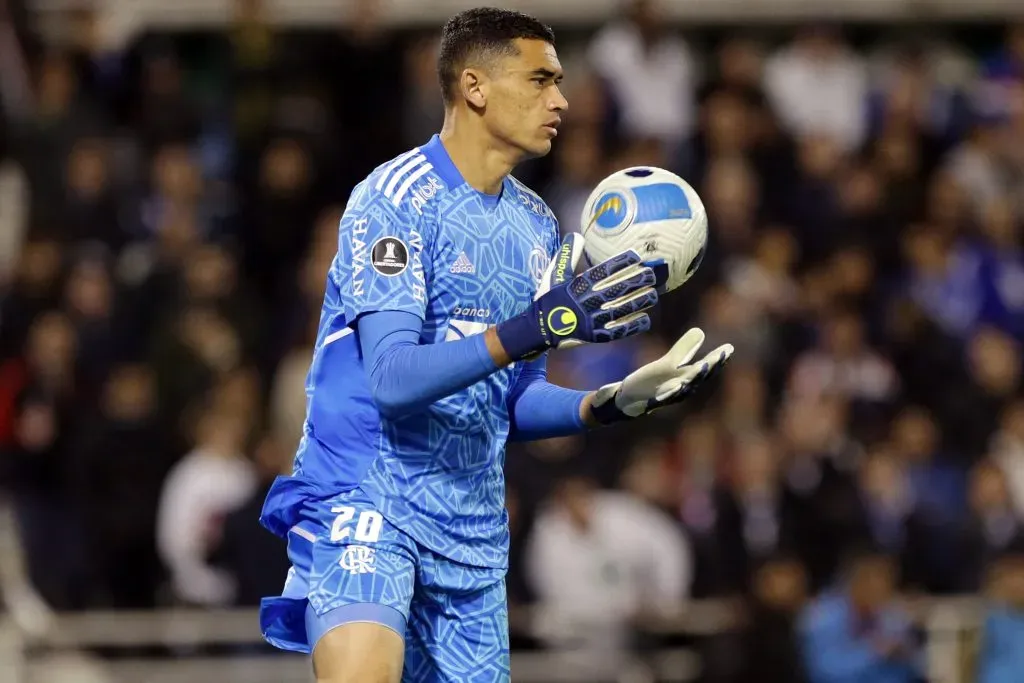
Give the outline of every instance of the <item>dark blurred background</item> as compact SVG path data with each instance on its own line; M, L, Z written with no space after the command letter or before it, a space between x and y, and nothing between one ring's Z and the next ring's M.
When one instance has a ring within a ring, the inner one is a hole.
M560 680L561 671L591 671L578 680L702 680L711 683L1024 682L1024 396L1021 391L1024 293L1024 22L680 22L663 17L664 2L626 2L617 14L556 23L570 109L552 155L516 170L572 231L591 187L613 170L645 163L675 170L699 190L710 216L711 248L694 280L664 302L655 332L642 339L552 356L552 381L593 389L656 357L687 327L700 325L712 344L733 342L737 355L714 389L682 409L636 425L508 448L508 502L515 537L509 581L516 653L568 653L520 680ZM437 132L443 116L434 69L438 20L393 26L377 0L346 0L333 24L316 27L275 24L260 0L238 0L220 27L143 27L120 41L110 25L111 6L81 3L36 14L22 0L0 0L0 480L32 590L56 613L248 607L279 591L288 564L282 547L256 520L272 477L288 471L304 418L304 382L340 215L352 186L379 164ZM959 655L945 657L932 629L937 606L975 595L974 628L953 633ZM188 651L155 646L149 656L210 654L198 640Z

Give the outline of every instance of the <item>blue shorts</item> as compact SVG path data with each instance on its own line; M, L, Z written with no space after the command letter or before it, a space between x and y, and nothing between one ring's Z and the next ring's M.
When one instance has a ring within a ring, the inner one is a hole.
M309 506L288 535L288 553L292 564L281 597L265 598L260 609L261 630L268 643L282 649L310 654L325 633L346 623L374 622L396 631L406 641L403 683L462 682L502 683L510 680L508 621L504 570L461 565L431 552L383 518L358 488Z

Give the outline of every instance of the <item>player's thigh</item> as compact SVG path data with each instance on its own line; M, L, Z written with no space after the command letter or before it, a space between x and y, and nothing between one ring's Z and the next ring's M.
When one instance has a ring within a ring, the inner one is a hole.
M337 675L360 675L365 667L369 667L368 678L342 678L336 680L377 681L372 675L392 669L402 671L401 644L404 640L416 582L417 556L415 545L404 533L391 525L358 492L329 501L330 518L322 520L312 547L312 567L310 571L305 618L305 635L320 677L326 681L335 681ZM360 648L375 647L360 658L352 658L348 645L354 641Z
M403 683L507 683L510 679L510 665L507 596L503 578L493 570L461 567L456 571L443 571L439 581L430 582L438 576L423 571L421 566L419 585L411 607L406 637L406 655Z
M318 683L400 683L403 669L405 644L403 638L391 628L373 622L351 622L330 630L319 639L313 651L313 668Z

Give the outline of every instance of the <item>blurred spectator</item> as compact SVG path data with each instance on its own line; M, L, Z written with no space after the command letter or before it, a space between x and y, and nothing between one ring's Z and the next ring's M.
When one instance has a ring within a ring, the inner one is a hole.
M936 414L943 426L948 443L960 453L972 461L978 458L987 450L989 436L994 432L1003 409L1021 388L1022 361L1019 347L1013 339L991 328L982 328L969 340L965 353L966 373L956 373L957 381L955 390L946 390L934 399Z
M992 436L990 452L993 461L1001 468L1011 494L1018 517L1024 519L1024 401L1016 398L1003 412L1000 418L1000 429Z
M782 443L785 449L784 466L784 480L787 491L793 498L797 517L801 522L800 555L806 564L810 583L815 592L830 584L845 550L856 542L861 532L862 515L856 481L857 471L861 458L861 447L848 434L848 411L845 403L834 396L816 399L791 400L784 404L779 418Z
M881 211L872 217L884 226L890 226L892 230L870 229L868 225L861 226L861 237L868 236L869 242L884 250L878 256L889 272L898 267L899 232L908 222L919 219L925 206L928 187L922 176L929 161L925 156L920 137L911 130L895 127L883 132L873 144L870 159L875 178L881 185ZM958 217L960 194L955 184L950 182L953 192L934 193L933 205L942 208L954 218Z
M511 539L509 557L509 567L506 579L506 587L510 612L510 622L514 622L513 631L526 631L529 627L517 620L534 602L533 590L526 572L524 547L530 528L523 502L516 486L509 483L506 487L506 508L509 520L509 528Z
M439 89L436 66L439 42L436 36L430 35L421 37L410 45L405 52L404 104L401 108L403 120L403 147L410 148L424 143L443 126L444 108Z
M821 135L808 135L798 140L795 152L796 173L780 209L787 222L792 225L801 244L801 254L805 263L816 263L825 259L834 249L841 236L839 230L842 226L843 211L841 182L847 158L843 149L831 138Z
M231 603L237 594L238 585L232 576L210 564L210 558L223 536L225 516L243 505L252 495L257 484L255 472L244 454L247 425L237 416L214 412L205 414L198 422L196 448L175 465L165 481L159 503L157 525L157 542L161 557L170 572L172 594L177 600L198 605L222 605Z
M796 634L797 618L806 603L808 586L803 568L799 561L784 556L763 564L753 577L752 597L747 626L743 632L743 660L736 681L757 681L761 683L802 683L807 680Z
M557 171L553 182L544 190L544 196L560 222L560 229L565 233L581 230L587 226L580 225L584 205L592 190L604 176L605 167L602 161L602 148L599 130L592 126L567 127L564 135L560 135L560 139L556 154Z
M309 152L299 140L283 137L273 139L264 150L259 163L259 175L254 190L257 194L254 201L246 206L238 220L236 231L242 240L244 252L244 274L247 280L253 283L254 291L265 300L272 299L277 293L272 286L294 271L308 247L316 212L312 185L315 171Z
M290 475L292 466L293 451L282 447L272 436L266 435L256 445L253 459L258 480L257 485L249 494L245 502L225 516L222 533L211 554L212 561L231 576L236 587L233 603L240 606L258 606L262 598L273 594L281 589L290 565L285 545L278 537L266 533L259 522L264 501L271 485L276 477Z
M168 227L168 223L186 215L194 217L199 234L205 237L210 233L209 215L205 209L203 178L193 149L186 144L175 141L161 146L153 152L150 170L150 186L141 207L138 230L143 238L158 236Z
M731 481L716 490L713 497L712 526L694 540L704 558L704 565L715 578L715 593L723 595L745 594L750 590L749 580L763 563L781 554L790 554L797 550L800 539L800 529L795 502L780 483L777 447L765 434L748 434L737 439Z
M1014 508L1003 473L995 464L983 460L975 466L971 473L968 502L969 512L956 537L955 555L959 558L956 585L959 591L978 591L982 586L986 570L1003 554L1024 552L1024 530Z
M792 235L784 229L770 229L764 231L758 236L752 257L728 264L725 273L725 280L737 297L758 306L762 311L773 316L784 318L795 312L799 303L800 292L792 274L799 256L798 247Z
M990 117L979 116L970 134L961 145L952 151L947 161L949 171L952 176L961 186L976 215L980 215L991 202L996 201L1011 189L1006 167L1006 133L1001 120Z
M942 63L935 52L922 44L911 44L899 46L881 74L869 100L873 128L878 134L899 129L919 132L937 147L947 141L952 134L958 133L965 104L956 85L940 75Z
M769 388L764 373L756 365L742 365L732 362L729 372L724 374L720 391L719 410L723 429L733 438L763 431L769 423Z
M700 175L711 160L736 156L753 155L757 145L763 141L760 135L758 113L750 101L751 95L744 96L744 91L723 86L711 91L702 102L700 110L699 127L694 138L691 157L683 170L698 186L703 179Z
M259 345L264 325L262 307L257 299L250 292L247 282L243 282L236 256L218 244L202 244L193 249L181 274L182 290L179 297L183 304L206 308L219 314L238 333L241 344L241 354L246 358L261 358L263 350Z
M75 369L78 341L73 327L67 317L56 311L40 311L38 316L32 320L21 352L7 362L4 367L2 391L0 402L8 419L16 410L17 405L28 396L34 395L62 410L73 413L76 401L75 392ZM3 436L9 438L13 432L12 423L7 422L4 426Z
M251 147L270 123L273 106L275 87L280 85L282 70L277 62L281 56L281 41L277 31L268 19L265 5L262 0L235 0L234 5L234 20L228 34L230 42L230 79L233 83L234 97L234 131L244 151Z
M831 314L821 327L820 340L816 347L799 356L794 363L788 385L788 391L793 397L813 399L833 394L849 401L858 419L874 419L878 417L878 411L896 399L899 388L898 377L890 362L868 344L862 319L851 311L839 310Z
M14 277L23 243L27 237L29 217L29 195L30 187L24 173L18 164L4 160L0 149L0 287L7 288Z
M13 279L0 302L0 358L9 359L12 355L20 353L28 331L36 317L58 303L60 290L60 273L62 266L62 248L58 239L34 239L25 244L18 260ZM10 372L18 365L7 361L4 384L11 380ZM5 411L0 407L0 416ZM0 398L0 406L5 399Z
M34 105L34 95L31 81L30 62L31 38L27 8L22 0L3 0L0 4L0 161L6 156L10 142L5 133L8 122L26 118Z
M830 289L828 293L837 306L850 308L860 314L865 321L866 328L870 332L881 308L878 294L873 285L878 273L876 263L870 252L862 246L852 244L836 250L825 264L831 274L828 284Z
M987 612L981 635L981 648L978 654L977 683L1009 683L1016 680L1024 666L1024 650L1019 646L1024 640L1024 556L1017 554L1000 560L993 568L988 585L988 596L992 602Z
M84 607L88 588L79 519L72 511L68 453L80 412L74 395L76 342L74 331L66 317L56 312L48 312L35 319L30 328L23 357L12 366L11 382L6 386L11 413L4 448L4 471L11 491L20 531L24 539L29 575L45 599L64 610Z
M648 615L672 616L688 596L692 572L692 560L686 538L658 511L624 493L597 490L593 482L575 476L562 482L550 506L538 515L525 561L541 607L536 625L549 643L597 651L621 648L630 622ZM634 531L643 528L643 535Z
M112 363L123 349L118 348L115 287L105 261L101 255L83 254L72 267L65 285L64 309L76 331L78 357L79 377L84 383L83 390L97 391Z
M983 321L996 327L1020 340L1024 340L1024 259L1021 252L1021 227L1024 214L1016 215L1008 194L988 204L980 217L980 239L976 240L970 252L980 263L981 285L984 289L984 304L981 315Z
M893 455L900 460L906 471L911 489L910 494L925 516L932 521L944 524L959 519L966 507L966 469L961 459L941 449L941 432L932 414L924 408L911 406L902 410L894 419L891 425L889 437Z
M709 78L701 89L702 100L716 93L729 92L741 96L748 104L759 107L765 104L762 83L764 64L766 56L764 47L754 35L734 35L723 41L716 51L715 68Z
M891 560L883 555L865 554L852 560L839 588L834 592L825 593L811 603L802 614L799 627L804 665L811 683L840 683L853 680L869 680L880 683L912 683L919 680L919 651L908 616L899 606L894 592L896 571Z
M981 80L974 94L976 106L987 114L998 116L1011 114L1013 105L1012 92L1024 79L1024 24L1017 23L1006 26L1005 40L1001 46L983 58L981 68Z
M748 301L736 295L724 285L716 285L705 292L700 303L700 316L696 324L705 331L707 338L706 344L710 349L715 344L725 343L725 339L733 339L737 352L733 355L737 362L743 361L763 365L768 364L776 349L776 339L777 329L772 326L770 317L756 303Z
M949 334L962 338L971 332L980 319L984 295L980 278L980 266L979 259L959 248L951 237L933 228L922 227L911 230L904 238L904 254L909 266L906 285L909 296L926 314Z
M884 551L898 563L898 585L908 591L917 592L934 591L941 586L941 575L935 577L932 546L934 528L920 509L920 504L913 493L905 465L886 450L876 449L868 454L862 467L860 487L866 532L865 542Z
M184 417L196 396L201 396L216 383L217 379L237 367L242 362L241 345L237 332L219 314L206 308L194 306L175 313L175 320L171 321L167 337L161 335L152 358L157 379L161 405L172 415Z
M346 132L343 178L347 179L346 186L351 187L384 160L392 158L404 150L402 119L406 101L403 92L403 50L399 40L384 19L382 0L353 0L345 5L346 15L337 34L330 34L322 52L323 62L317 67L323 72L330 91L332 109L340 128ZM353 106L351 97L354 93L373 106ZM410 142L417 145L427 142L422 139ZM304 228L309 224L299 221L296 226Z
M665 477L669 469L667 460L669 445L666 439L655 437L636 442L631 451L626 465L619 480L623 490L653 506L672 513L678 492L673 490L671 478Z
M142 59L142 78L140 100L133 117L135 129L144 152L150 154L163 147L170 145L184 145L194 141L199 134L201 124L195 101L188 96L185 87L185 75L173 46L163 41L155 41L145 52Z
M109 141L102 138L84 138L76 142L72 148L66 164L64 183L64 196L47 213L51 224L61 226L72 242L97 242L116 253L127 243L128 237L123 221L122 208L118 203L111 166Z
M702 262L702 270L726 254L745 250L751 246L760 208L761 194L760 180L754 167L740 156L726 156L710 160L704 175L704 185L701 192L709 218L709 243L708 256L716 260Z
M687 44L668 27L660 15L659 0L629 0L624 17L608 25L595 36L588 49L588 60L609 90L615 105L621 112L623 134L630 138L655 138L672 150L688 137L694 124L696 79L695 65Z
M822 136L832 139L842 150L851 151L860 147L867 132L866 109L865 105L868 88L867 72L861 58L849 50L834 27L818 26L803 29L791 45L770 59L765 70L765 88L781 120L795 137Z
M275 437L283 447L294 452L303 434L306 412L306 395L305 391L306 379L313 355L312 350L316 342L317 321L310 321L307 327L307 334L297 340L295 347L282 358L275 373L272 388L270 413Z
M160 422L153 373L142 364L122 364L113 368L102 394L101 404L76 436L76 447L72 453L77 498L91 562L95 563L95 600L102 606L135 609L153 607L163 571L157 555L155 540L156 534L157 504L163 482L177 455L164 435L164 425Z
M28 176L31 192L31 222L35 229L57 226L46 226L47 208L59 204L67 155L77 139L85 135L103 131L106 126L89 101L89 94L81 91L78 75L68 54L52 49L45 56L37 68L35 107L31 117L16 123L13 154Z

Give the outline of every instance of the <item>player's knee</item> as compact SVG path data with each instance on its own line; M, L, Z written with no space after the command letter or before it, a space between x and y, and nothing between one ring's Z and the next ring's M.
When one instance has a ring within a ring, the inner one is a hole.
M328 677L317 675L316 680L317 683L398 683L401 677L400 673L396 676L392 675L389 670L382 667L376 671L372 670L344 671L336 672Z
M354 667L333 672L327 676L316 674L316 683L399 683L401 676L401 670L396 676L392 671L391 666L383 662L379 662L374 665Z
M316 646L313 655L314 670L317 683L400 683L403 663L404 643L401 637L389 628L374 623L354 623L341 626L325 634Z

